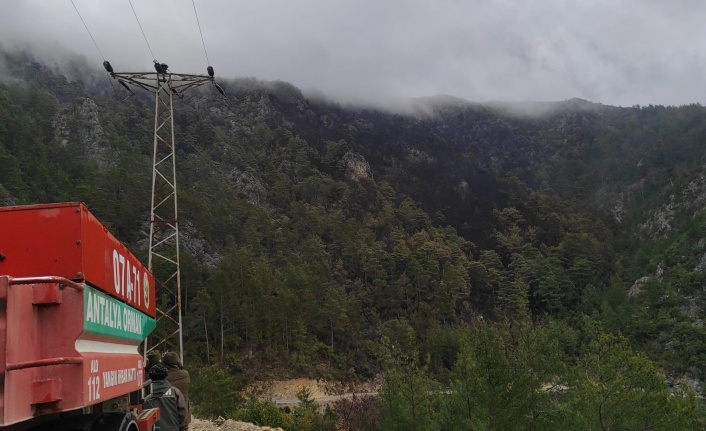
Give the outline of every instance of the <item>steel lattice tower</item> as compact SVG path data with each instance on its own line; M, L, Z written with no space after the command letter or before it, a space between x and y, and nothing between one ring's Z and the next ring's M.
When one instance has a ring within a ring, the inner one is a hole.
M213 69L209 67L209 76L201 75L175 74L168 71L166 65L155 62L156 73L114 73L110 64L104 65L112 77L117 80L132 93L130 86L135 86L155 93L155 115L153 143L152 185L148 268L155 278L157 302L157 321L165 333L158 338L151 337L151 343L145 345L145 353L160 346L178 350L183 362L182 304L181 285L176 163L174 117L173 101L175 96L181 98L185 90L208 83L214 83ZM216 88L223 94L222 90L216 83Z

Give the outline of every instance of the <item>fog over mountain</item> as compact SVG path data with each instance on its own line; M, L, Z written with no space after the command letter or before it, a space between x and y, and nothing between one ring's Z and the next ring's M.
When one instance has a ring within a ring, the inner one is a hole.
M577 97L607 104L685 104L705 101L706 47L703 42L706 3L694 0L661 1L651 0L605 0L586 2L575 0L522 1L518 0L466 1L347 1L285 0L239 1L137 0L130 2L73 0L104 55L119 70L151 70L152 53L176 72L204 72L207 62L194 12L196 5L210 62L220 76L288 81L305 90L317 90L336 100L373 103L397 99L447 94L475 101L526 101L559 100ZM0 39L5 47L32 47L45 54L61 52L61 47L84 57L87 63L98 65L103 61L70 1L1 0ZM138 15L149 49L134 14Z

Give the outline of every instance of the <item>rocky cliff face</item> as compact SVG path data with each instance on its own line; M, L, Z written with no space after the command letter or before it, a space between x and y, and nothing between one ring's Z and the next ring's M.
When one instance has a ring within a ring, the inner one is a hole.
M85 157L95 162L104 170L115 165L114 157L111 157L110 144L107 140L101 123L97 104L91 98L86 98L73 104L61 105L53 120L55 141L62 146L78 146Z
M675 222L677 222L692 218L706 209L706 173L700 172L694 179L683 185L675 184L671 181L664 185L665 190L670 192L667 201L654 210L654 211L645 222L640 224L640 230L645 234L653 238L661 238L665 237L673 230Z
M358 183L362 180L368 180L373 181L373 177L370 166L362 155L352 152L348 152L343 156L343 160L346 170L346 178L350 181Z

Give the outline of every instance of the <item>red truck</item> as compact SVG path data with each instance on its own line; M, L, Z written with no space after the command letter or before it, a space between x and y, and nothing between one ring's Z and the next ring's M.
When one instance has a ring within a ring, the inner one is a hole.
M159 417L158 409L143 410L141 404L145 380L143 357L137 348L156 326L155 285L153 276L135 256L120 242L80 203L0 207L0 431L36 429L61 430L150 431Z

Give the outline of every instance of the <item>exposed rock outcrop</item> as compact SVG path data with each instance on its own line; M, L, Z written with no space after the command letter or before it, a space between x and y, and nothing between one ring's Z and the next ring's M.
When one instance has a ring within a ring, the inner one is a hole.
M641 293L642 286L653 279L661 281L664 275L665 266L665 262L660 262L657 267L653 275L644 276L635 281L633 285L629 288L627 296L631 298Z
M237 168L233 168L228 174L228 182L233 186L243 191L248 197L248 202L262 206L267 206L266 204L267 188L264 182L250 171L243 171Z
M86 98L76 106L63 106L57 112L53 121L55 141L61 146L74 145L79 145L83 153L91 160L96 162L103 169L113 166L114 162L109 155L109 149L105 139L105 134L99 118L98 107L92 99ZM78 137L78 143L70 141L74 132ZM74 123L77 129L73 131Z
M180 240L182 248L193 256L199 263L212 268L216 268L224 256L211 250L208 244L199 234L193 223L187 221L180 224Z
M698 177L693 180L679 193L674 193L669 196L669 201L656 210L644 223L640 224L640 230L649 235L656 238L664 237L672 230L675 217L680 214L690 217L703 210L706 203L706 173L701 173Z
M346 172L345 174L347 180L358 183L364 179L373 180L372 172L369 164L362 155L348 151L343 157L343 161L345 165Z

